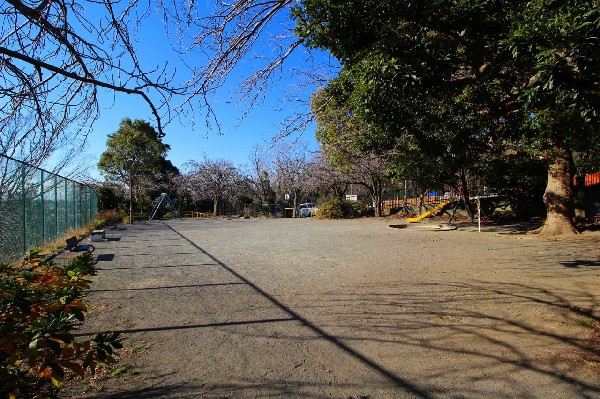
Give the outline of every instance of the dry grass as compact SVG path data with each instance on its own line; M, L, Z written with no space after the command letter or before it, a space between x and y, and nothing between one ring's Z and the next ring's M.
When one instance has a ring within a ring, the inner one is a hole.
M65 235L58 237L51 241L41 246L35 248L36 252L37 252L46 258L50 257L61 252L67 248L66 243L66 239L73 236L80 240L86 237L94 230L101 226L105 223L104 219L95 219L79 229L69 230Z

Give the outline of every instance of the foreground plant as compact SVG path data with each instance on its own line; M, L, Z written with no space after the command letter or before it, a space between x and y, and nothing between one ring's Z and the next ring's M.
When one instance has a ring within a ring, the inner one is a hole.
M89 277L97 274L95 266L96 262L91 254L83 254L71 260L63 266L44 259L38 252L32 251L22 265L0 264L0 397L22 398L56 397L69 371L82 377L87 372L94 373L98 364L115 362L115 350L122 348L120 333L97 334L89 340L77 341L72 331L84 322L84 313L89 309L84 301L90 282Z

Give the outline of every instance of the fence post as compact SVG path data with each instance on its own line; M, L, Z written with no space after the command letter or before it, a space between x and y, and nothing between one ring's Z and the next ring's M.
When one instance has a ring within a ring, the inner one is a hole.
M68 182L67 180L63 178L64 194L65 201L64 208L64 215L65 229L65 233L70 230L69 229L68 210Z
M72 186L73 190L72 189L73 207L73 225L74 227L77 226L77 203L78 203L77 199L76 190L76 186L75 182L72 182Z
M57 238L59 235L59 227L58 220L59 222L58 215L58 196L57 179L58 181L57 175L54 175L54 201L55 213L54 211L55 217L55 232L54 234Z
M40 169L40 211L41 221L40 224L42 225L37 227L40 228L41 226L41 242L45 242L45 220L44 187L44 171Z
M0 228L3 236L0 245L0 262L15 261L27 253L32 246L39 246L50 240L66 234L69 229L81 227L94 217L97 206L97 198L94 191L89 186L67 179L55 174L1 154L0 160L6 160L6 166L2 165L3 173L7 175L8 184L6 194L7 201L3 200L6 191L2 190L3 197L0 201L0 217L6 217L6 222L3 218ZM62 200L65 209L61 210L59 204ZM54 200L54 209L50 208ZM69 215L69 211L73 211L73 216Z
M23 250L22 253L25 254L27 249L26 236L26 199L25 186L26 166L22 165L21 187L22 197L22 215L21 219L22 235L22 246Z

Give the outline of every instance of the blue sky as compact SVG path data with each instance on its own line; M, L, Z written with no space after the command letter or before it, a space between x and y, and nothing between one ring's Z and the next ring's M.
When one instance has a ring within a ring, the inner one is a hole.
M221 128L221 135L216 129L208 130L205 125L202 110L196 116L195 127L188 121L175 121L164 128L166 135L163 141L172 147L167 156L175 166L180 167L189 160L201 160L205 154L209 159L226 159L239 166L247 163L252 149L256 144L266 148L279 130L279 124L290 114L292 105L287 105L284 100L285 94L293 88L297 78L291 73L291 69L306 67L305 56L298 54L284 64L281 71L281 79L271 86L263 104L254 107L248 116L240 123L239 119L247 108L247 104L236 105L235 94L236 83L255 68L255 63L249 58L237 68L224 89L218 92L211 104L215 109ZM100 119L95 123L87 141L85 157L88 163L96 165L101 154L106 148L107 135L117 130L122 118L143 119L156 126L155 120L148 105L138 96L113 93L106 91L101 94L100 111ZM157 17L152 17L144 25L136 48L141 61L150 69L161 63L167 56L171 65L177 66L176 57L169 50L170 45L164 32L164 28ZM292 138L307 143L309 149L318 150L318 144L314 137L314 126L300 135ZM312 52L313 56L326 65L335 64L334 60L326 53ZM253 52L254 56L269 56L270 49L267 44ZM191 64L204 62L199 54L186 58L186 63ZM314 87L303 91L303 99L308 100ZM89 172L93 178L100 178L98 171L94 168Z

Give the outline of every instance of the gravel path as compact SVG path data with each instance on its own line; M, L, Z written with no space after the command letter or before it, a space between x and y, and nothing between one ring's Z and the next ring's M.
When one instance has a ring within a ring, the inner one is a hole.
M547 240L519 234L506 234L506 229L486 226L480 234L471 224L452 231L436 231L418 226L391 229L386 219L323 221L309 219L186 219L143 223L107 231L107 240L96 245L100 271L93 284L90 302L93 306L86 322L85 332L121 330L127 338L121 362L128 370L85 387L81 381L68 388L69 396L88 398L355 398L600 398L600 353L592 340L593 330L582 325L582 320L600 320L600 235L590 235L567 240Z

